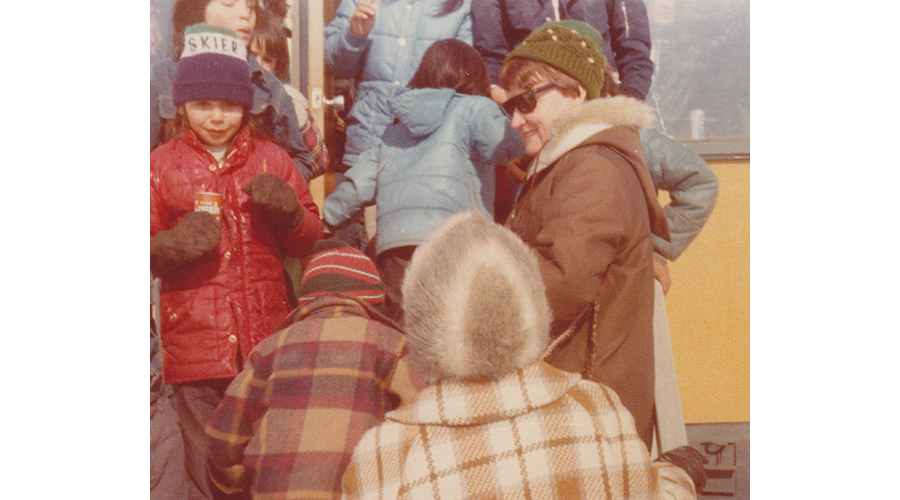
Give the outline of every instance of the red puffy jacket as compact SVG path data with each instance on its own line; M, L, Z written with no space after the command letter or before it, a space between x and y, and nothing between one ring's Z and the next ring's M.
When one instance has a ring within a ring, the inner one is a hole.
M271 141L251 138L245 127L238 134L231 152L222 166L203 148L196 135L186 128L180 137L160 146L151 153L150 176L150 235L173 228L186 213L193 211L197 192L216 192L224 196L221 218L222 230L218 249L199 261L162 276L161 311L163 351L163 375L166 383L183 383L191 381L234 378L254 347L273 332L289 311L287 286L282 260L285 255L302 258L310 253L315 242L322 237L322 223L307 184L287 153ZM279 234L264 211L253 203L250 196L241 189L253 176L265 172L280 176L294 189L305 212L302 227L290 234Z

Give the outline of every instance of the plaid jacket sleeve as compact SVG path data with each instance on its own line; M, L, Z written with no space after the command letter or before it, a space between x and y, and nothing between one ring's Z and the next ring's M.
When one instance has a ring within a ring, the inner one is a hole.
M329 171L330 163L330 157L326 145L324 141L324 137L318 126L311 115L308 115L305 123L301 125L301 132L305 145L309 151L313 164L313 171L310 178L317 177Z

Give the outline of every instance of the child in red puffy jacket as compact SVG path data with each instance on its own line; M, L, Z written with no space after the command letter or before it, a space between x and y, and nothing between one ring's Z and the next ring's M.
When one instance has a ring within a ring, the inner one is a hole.
M198 23L185 31L185 48L178 65L172 96L179 111L172 139L151 153L150 260L152 273L162 279L161 308L164 381L172 386L185 444L186 467L194 485L205 498L211 498L205 470L205 456L208 443L203 428L232 378L236 377L253 348L273 332L292 307L282 261L285 254L301 259L311 253L314 242L322 237L322 225L309 188L287 153L274 143L256 134L248 111L254 98L246 61L246 47L232 30ZM211 195L214 203L205 206L202 197Z

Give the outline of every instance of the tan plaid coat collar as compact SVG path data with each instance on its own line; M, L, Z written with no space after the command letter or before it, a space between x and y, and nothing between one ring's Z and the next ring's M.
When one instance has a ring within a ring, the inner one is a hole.
M386 419L406 424L423 424L457 426L462 425L480 425L517 416L552 403L564 395L581 380L580 375L561 371L543 362L537 362L498 379L491 379L445 382L439 382L422 390L414 401L387 414Z

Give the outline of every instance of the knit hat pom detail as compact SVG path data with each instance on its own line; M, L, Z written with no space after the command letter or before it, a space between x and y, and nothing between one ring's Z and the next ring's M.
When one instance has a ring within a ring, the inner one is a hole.
M547 64L567 74L578 81L585 89L589 99L600 98L604 84L606 60L602 50L602 37L597 30L585 23L573 20L564 20L545 23L532 31L524 41L507 56L507 60L516 57L536 60Z

